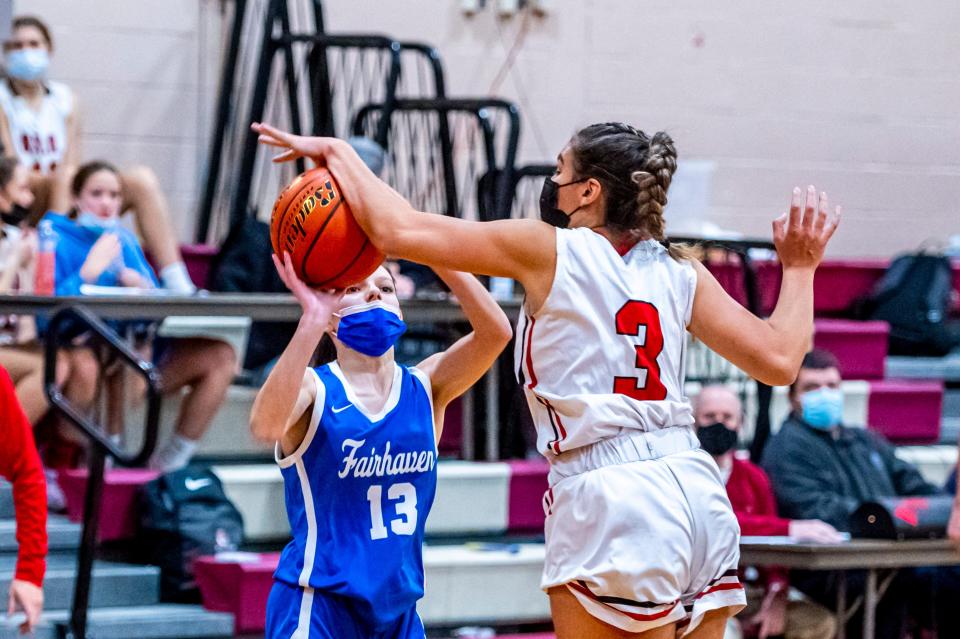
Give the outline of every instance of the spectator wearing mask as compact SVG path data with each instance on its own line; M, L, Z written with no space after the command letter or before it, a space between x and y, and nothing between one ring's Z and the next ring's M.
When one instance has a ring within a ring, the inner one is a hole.
M843 407L842 381L837 359L827 351L813 350L804 357L798 375L789 392L792 411L777 434L768 443L763 455L762 465L770 477L782 516L800 519L820 519L843 531L850 531L850 515L863 503L889 497L942 494L943 490L925 481L914 466L897 458L892 446L879 434L864 428L852 428L842 423ZM924 627L936 625L942 637L960 637L960 617L955 604L960 598L960 570L949 567L901 570L877 608L877 636L899 639L907 611ZM836 601L836 575L832 573L796 571L792 582L812 598L827 605ZM848 571L848 597L855 598L864 592L865 574ZM860 633L856 618L847 633Z
M36 243L35 232L26 222L26 213L34 199L28 185L27 170L15 158L1 157L0 162L0 215L3 221L0 231L0 295L18 291L31 292ZM37 341L31 317L5 318L6 328L3 345L0 349L0 365L4 366L15 384L19 401L31 424L37 424L46 413L48 406L43 389L43 348ZM57 360L57 381L64 389L65 394L76 406L85 407L92 405L96 390L97 362L90 350L79 348L61 351Z
M25 612L26 620L19 626L22 633L30 633L39 621L43 606L43 593L42 588L47 550L47 535L46 528L47 510L44 475L34 441L31 427L18 403L12 382L6 371L0 366L0 468L0 475L12 484L14 501L18 552L14 576L7 594L7 614L12 615L19 611Z
M56 290L59 295L84 295L84 284L130 287L149 289L157 286L158 282L133 234L118 225L121 200L120 176L116 168L105 162L96 161L80 166L71 185L75 204L69 216L49 212L44 219L50 220L59 237L56 260ZM187 464L223 401L236 369L236 355L231 346L223 341L203 338L161 339L154 340L154 351L144 347L143 356L153 358L161 373L164 393L175 392L184 387L190 388L182 403L175 430L170 440L156 452L150 462L150 467L166 472L178 469ZM145 389L141 378L135 377L129 383L137 388L133 396L140 396ZM123 407L114 407L112 423L121 424L118 416Z
M778 516L773 492L766 474L760 467L735 455L739 432L743 423L743 408L740 399L726 386L712 385L704 387L693 402L695 423L702 448L716 460L727 489L727 493L741 529L741 534L747 536L789 536L800 541L839 543L843 538L833 527L819 520L790 520ZM748 606L737 617L749 634L763 639L783 636L789 639L830 639L836 632L836 619L827 609L810 601L788 599L788 572L784 569L771 568L763 571L758 587L748 587Z
M7 78L0 81L0 141L8 153L15 153L30 172L31 188L38 198L34 210L41 213L47 210L66 211L70 200L69 188L73 174L81 160L79 141L81 136L80 113L75 95L68 86L48 79L48 69L54 48L50 28L35 16L19 16L13 20L11 37L4 45ZM169 207L153 171L145 167L135 167L120 174L123 194L122 211L132 210L139 230L160 269L160 278L165 288L191 294L195 288L187 273L170 221Z

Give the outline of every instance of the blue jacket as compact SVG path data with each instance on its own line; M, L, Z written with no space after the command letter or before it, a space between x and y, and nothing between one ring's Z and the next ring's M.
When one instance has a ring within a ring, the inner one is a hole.
M94 244L104 232L104 230L81 226L66 216L55 212L48 212L43 219L51 221L58 238L56 250L56 295L80 295L80 286L84 283L80 276L80 270ZM153 282L154 286L159 286L159 282L153 270L148 263L137 239L130 231L119 226L112 230L118 237L122 246L121 256L125 267L133 269ZM93 284L103 286L118 286L117 273L108 267Z
M807 425L796 415L791 415L765 448L762 458L762 466L769 475L781 516L793 519L820 519L843 531L849 531L849 517L861 503L889 497L942 494L941 489L926 482L915 466L896 457L894 449L881 435L864 428L841 427L836 438L829 432L819 431Z

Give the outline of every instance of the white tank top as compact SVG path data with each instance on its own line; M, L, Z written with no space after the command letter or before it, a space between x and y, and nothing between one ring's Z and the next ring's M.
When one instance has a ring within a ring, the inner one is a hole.
M566 451L618 435L624 429L651 431L672 426L691 426L694 421L690 404L683 392L686 338L696 287L696 272L690 263L675 261L656 240L642 241L621 257L607 239L589 229L557 229L557 264L553 285L544 304L534 316L524 311L518 324L515 356L517 377L524 388L538 434L538 449L549 459Z
M0 107L4 112L8 121L14 150L20 162L30 169L46 175L62 163L67 143L67 119L74 107L74 100L71 90L66 85L55 82L47 82L39 111L34 111L24 98L12 92L9 82L0 80Z

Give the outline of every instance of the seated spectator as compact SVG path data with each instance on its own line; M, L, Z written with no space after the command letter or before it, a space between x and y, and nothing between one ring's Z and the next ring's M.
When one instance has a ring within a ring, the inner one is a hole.
M0 81L0 141L7 153L15 153L30 171L31 187L38 198L34 209L39 215L48 210L65 211L69 205L69 188L73 173L80 162L79 143L81 128L77 101L69 86L47 79L47 72L54 42L51 33L44 21L32 16L20 16L13 20L11 38L4 44L7 78ZM170 221L169 207L154 173L147 167L135 167L121 173L123 200L121 211L133 210L140 233L160 268L160 278L165 288L187 293L195 290L184 265Z
M35 233L26 223L26 211L34 199L27 185L27 170L13 158L0 158L0 214L3 220L0 244L0 293L7 293L17 290L28 292L32 290L33 267L35 252ZM43 387L43 347L37 340L31 318L6 318L10 329L5 335L5 342L0 351L0 364L6 368L16 387L18 399L31 424L36 425L47 412L48 407ZM58 356L56 377L68 398L78 407L89 407L94 401L98 363L89 349L78 348L65 350Z
M849 531L850 517L861 503L889 497L942 494L941 489L925 481L916 468L896 456L893 447L878 434L864 428L851 428L842 423L843 399L838 361L830 352L815 350L806 355L789 393L792 411L780 430L765 447L762 465L770 477L782 516L800 519L820 519L843 531ZM877 637L900 638L907 610L923 626L937 625L941 637L960 637L960 615L954 603L960 599L960 570L951 567L901 570L877 608ZM836 601L836 575L830 573L796 571L792 581L796 587L827 606ZM865 573L848 572L848 593L851 600L864 592ZM848 633L855 637L860 629L848 626Z
M715 459L725 482L732 507L740 525L742 536L789 536L798 540L837 544L843 538L833 527L819 520L792 520L778 517L774 496L765 472L752 462L734 456L738 435L743 422L743 413L741 401L729 388L721 385L705 386L694 400L694 417L702 448ZM813 602L802 600L788 600L788 572L784 569L767 569L762 575L762 592L748 586L748 607L738 615L750 636L771 637L784 636L788 639L831 639L836 633L836 620L829 610Z
M8 615L21 610L27 617L20 627L22 633L30 633L39 621L43 606L42 584L45 571L45 558L47 553L46 504L44 475L34 441L31 427L17 401L10 378L4 369L0 366L0 442L0 474L13 486L18 554L14 576L10 586L7 601Z
M75 295L84 293L83 285L118 286L148 289L157 286L158 282L133 234L118 225L121 201L120 175L114 167L104 162L92 162L79 167L72 184L75 205L68 216L50 212L45 218L51 221L59 237L56 260L56 294ZM190 388L183 401L174 434L167 443L156 451L150 463L150 467L167 472L186 466L193 454L198 441L205 432L223 401L235 371L236 356L231 346L224 341L202 338L155 340L152 356L162 375L164 393L173 393L186 386ZM137 385L139 397L144 390L142 378L137 377L130 382ZM148 358L152 355L148 346L143 355Z

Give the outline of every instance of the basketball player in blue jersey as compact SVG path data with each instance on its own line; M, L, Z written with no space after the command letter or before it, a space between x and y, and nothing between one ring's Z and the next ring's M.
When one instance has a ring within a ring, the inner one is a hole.
M288 254L282 263L274 257L279 274L304 309L297 330L257 396L251 414L251 431L260 439L276 442L275 454L284 479L286 506L293 538L282 553L267 608L266 635L268 639L422 639L425 635L415 604L425 593L421 551L425 522L435 494L437 450L445 407L481 377L511 338L512 329L504 313L473 276L446 270L436 271L457 298L473 330L449 348L408 369L395 363L393 346L405 329L391 273L382 266L365 280L340 291L322 291L309 288L295 275ZM313 369L309 363L321 340L332 340L337 360Z

